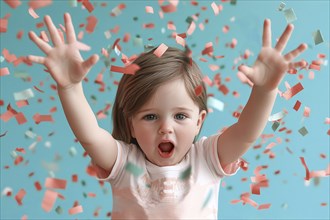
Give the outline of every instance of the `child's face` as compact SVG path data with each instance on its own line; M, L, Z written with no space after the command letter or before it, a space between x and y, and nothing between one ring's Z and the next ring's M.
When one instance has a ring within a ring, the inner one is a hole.
M192 145L194 138L198 134L206 114L205 110L200 112L199 108L193 101L187 93L184 83L180 78L166 83L159 87L148 102L142 106L140 110L131 118L131 135L138 140L137 141L149 161L159 166L165 166L174 165L180 162Z

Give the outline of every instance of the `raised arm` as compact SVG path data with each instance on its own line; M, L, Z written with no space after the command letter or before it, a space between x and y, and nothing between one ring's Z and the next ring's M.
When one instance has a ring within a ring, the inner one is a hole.
M64 112L71 128L77 138L86 151L98 165L107 171L111 171L117 156L117 149L115 141L111 134L105 130L99 127L97 120L84 95L82 81L92 67L98 61L98 57L95 53L89 59L85 60L81 57L73 25L69 14L65 13L64 17L66 32L66 39L67 43L63 42L57 29L48 15L44 19L54 46L51 46L40 38L33 32L29 32L30 39L45 53L45 57L29 55L28 59L33 62L41 64L45 66L57 84L58 92Z
M271 45L271 29L270 20L266 19L264 23L262 48L254 65L250 67L243 65L239 67L239 71L245 74L250 80L254 84L249 99L240 116L238 122L234 124L223 132L218 139L218 155L223 167L236 160L243 155L261 134L266 125L269 116L273 107L277 94L277 88L288 69L295 68L305 65L304 61L297 62L293 62L294 57L295 58L307 48L306 44L301 44L294 50L284 55L282 53L290 37L293 30L293 25L288 25L274 48Z

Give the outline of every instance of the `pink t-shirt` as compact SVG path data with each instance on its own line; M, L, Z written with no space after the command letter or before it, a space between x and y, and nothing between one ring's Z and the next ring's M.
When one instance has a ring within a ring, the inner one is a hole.
M102 175L102 171L98 172L98 179L110 182L113 193L113 202L112 219L217 219L218 197L221 180L224 176L230 176L235 174L239 167L240 160L228 165L225 169L221 167L217 152L217 140L219 135L215 135L207 138L203 137L193 145L184 158L179 164L171 166L160 167L149 162L142 151L135 145L117 141L118 153L116 162L110 175L106 177Z

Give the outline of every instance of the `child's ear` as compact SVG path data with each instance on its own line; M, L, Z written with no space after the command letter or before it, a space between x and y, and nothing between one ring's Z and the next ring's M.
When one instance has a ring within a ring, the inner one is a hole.
M200 111L197 123L197 131L196 135L198 135L202 125L206 117L206 113L207 114L205 110L201 110L203 111Z
M130 133L131 135L131 137L135 138L135 134L134 129L132 123L132 119L131 117L128 121Z

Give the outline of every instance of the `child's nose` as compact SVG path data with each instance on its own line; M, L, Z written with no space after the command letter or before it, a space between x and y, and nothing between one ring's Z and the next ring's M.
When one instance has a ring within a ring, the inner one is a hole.
M173 129L170 121L168 120L163 120L160 125L159 132L161 134L165 134L172 133L173 131Z

